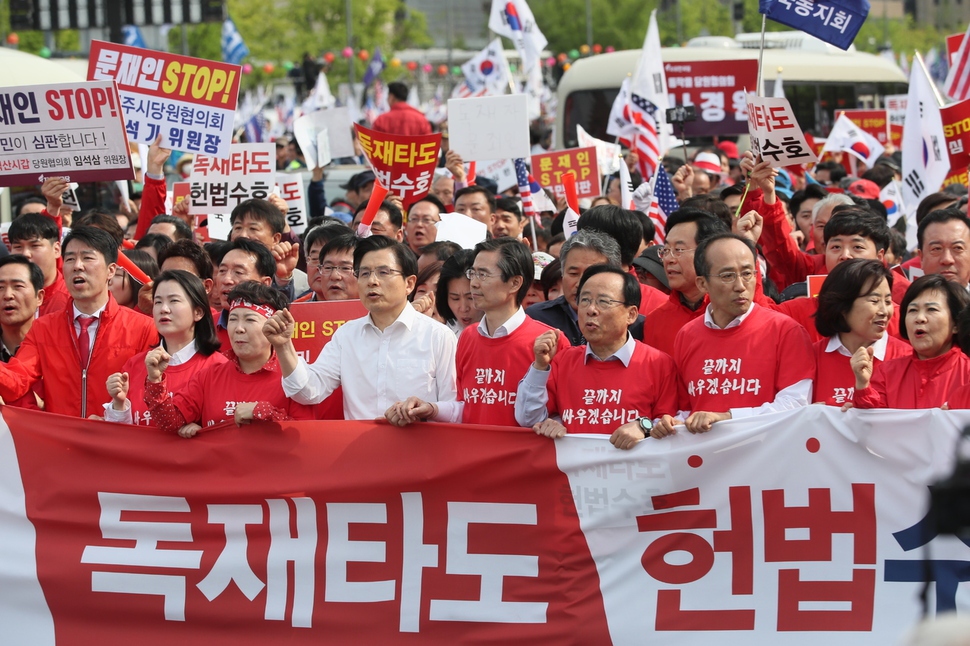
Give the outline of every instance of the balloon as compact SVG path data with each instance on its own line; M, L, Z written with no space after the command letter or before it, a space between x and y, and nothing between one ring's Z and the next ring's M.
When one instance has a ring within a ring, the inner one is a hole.
M593 53L598 54L602 53L603 49L602 45L598 44L594 44L593 47Z
M402 62L399 58L396 57L391 59L389 63L392 68L398 68L401 66Z
M564 72L568 71L571 67L571 64L567 62L568 63L564 63L562 67Z
M461 75L462 71L460 66L454 66L452 69L452 74L457 76L457 75Z
M615 51L615 47L611 45L609 46L607 46L605 51L608 53L611 53Z
M247 75L251 73L252 73L253 69L252 65L248 63L247 63L242 66L242 73Z
M346 47L342 50L342 57L350 59L353 55L353 50L350 46Z
M514 64L509 64L510 71L512 72L516 72L517 70L517 66Z
M329 51L324 54L323 58L326 63L329 64L333 63L335 59L335 55L331 52L330 53Z
M585 44L582 44L579 49L580 53L584 56L588 55L590 53L590 49L589 45Z
M9 45L15 46L19 45L19 36L16 32L12 32L7 36L6 40Z
M425 73L429 74L432 72L433 68L432 64L427 63L425 64L424 64L422 68Z
M579 57L579 52L577 49L573 49L569 51L568 55L570 59L575 59Z
M369 59L370 55L368 51L363 49L359 51L358 55L359 59L363 61L367 61Z
M406 65L407 69L412 72L416 71L418 68L418 63L415 61L408 61Z
M555 66L556 62L556 58L551 56L544 60L547 67L551 67Z
M266 63L262 68L263 72L267 74L271 74L275 71L275 66L271 63Z
M38 55L41 57L46 59L51 57L51 51L48 47L44 46L39 50Z
M294 64L290 61L285 61L283 64L283 68L288 72L294 68Z
M559 63L563 63L567 61L569 59L568 58L567 54L563 53L559 53L556 58Z
M448 72L448 66L443 64L438 66L437 71L440 76L445 76Z

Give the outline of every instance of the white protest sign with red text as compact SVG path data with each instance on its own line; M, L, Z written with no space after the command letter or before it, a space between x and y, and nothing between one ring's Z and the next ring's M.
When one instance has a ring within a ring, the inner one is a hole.
M759 97L749 93L747 97L748 103L748 130L751 137L751 148L757 158L771 162L771 166L775 168L817 162L817 157L809 145L797 122L788 100L784 98Z
M279 190L279 195L287 204L287 212L285 216L291 230L297 234L302 234L306 229L308 221L306 200L304 194L304 179L302 173L277 173L276 178L276 185Z
M0 91L0 186L16 186L40 184L49 176L63 176L75 183L134 179L130 153L125 135L119 96L114 82L96 82L3 87Z
M274 143L263 143L233 144L229 155L225 160L201 154L195 157L192 173L188 179L191 184L189 199L189 214L229 213L242 201L254 198L266 199L274 187L276 171Z
M118 84L128 137L133 142L152 144L160 133L163 147L194 153L203 153L221 158L227 157L232 138L234 113L238 97L241 68L235 65L95 40L91 42L88 72L88 80L115 80Z

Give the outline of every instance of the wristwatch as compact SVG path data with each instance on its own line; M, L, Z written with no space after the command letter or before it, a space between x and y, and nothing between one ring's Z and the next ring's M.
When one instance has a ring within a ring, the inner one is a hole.
M645 439L650 437L650 433L653 427L652 420L648 417L640 417L636 420L642 432L644 433Z

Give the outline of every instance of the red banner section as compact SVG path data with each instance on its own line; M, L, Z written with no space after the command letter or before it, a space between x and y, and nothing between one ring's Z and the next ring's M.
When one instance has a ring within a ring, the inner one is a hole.
M965 170L970 164L970 100L967 100L945 106L940 110L950 162L951 172Z
M579 198L594 197L600 195L600 181L596 150L595 146L586 148L578 148L540 154L532 156L532 168L535 178L542 187L553 189L557 197L565 196L563 175L572 171L576 178L576 190Z
M885 147L890 140L889 129L889 122L886 110L853 110L836 111L835 116L836 120L839 114L843 113L855 124L860 128L874 137Z
M697 121L685 123L685 134L691 136L713 136L747 134L747 109L745 91L756 91L758 65L757 60L671 62L664 65L668 91L672 105L692 105L696 107Z
M441 137L440 133L418 136L397 135L379 132L355 124L359 143L377 177L377 181L391 192L401 197L405 208L425 196L430 190L434 171L437 166Z
M359 300L348 300L344 301L331 301L292 303L289 309L295 320L293 343L298 353L309 363L315 361L323 348L332 338L335 331L344 323L367 315L367 311Z
M610 639L597 572L579 524L567 477L557 467L555 444L526 431L435 425L405 430L364 422L222 425L189 441L149 429L79 420L7 407L2 412L12 434L26 495L26 514L36 531L37 572L59 644L211 645L215 643L292 644L609 644Z

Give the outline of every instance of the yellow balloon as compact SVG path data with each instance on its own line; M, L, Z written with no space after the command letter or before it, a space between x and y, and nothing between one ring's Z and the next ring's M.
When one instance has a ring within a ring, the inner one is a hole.
M588 45L584 44L579 48L582 55L588 55L590 51L590 47Z
M400 59L395 57L390 60L390 65L392 68L396 68L400 67L402 63Z
M571 68L571 64L569 63L564 63L562 67L562 68L564 72L569 70Z

